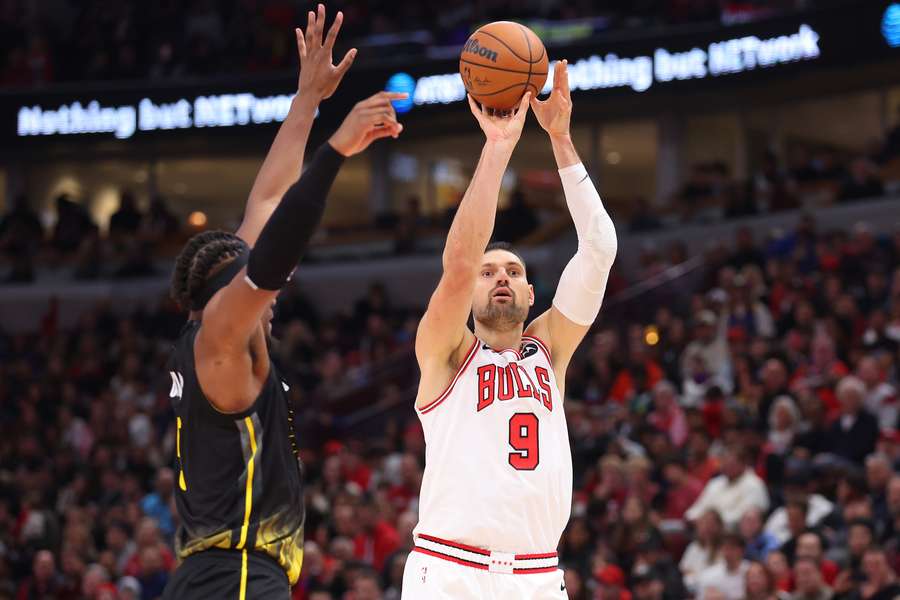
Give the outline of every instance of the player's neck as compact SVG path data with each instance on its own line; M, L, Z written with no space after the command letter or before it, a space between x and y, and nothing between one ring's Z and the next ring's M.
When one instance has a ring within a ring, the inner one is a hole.
M518 349L521 344L521 340L523 333L523 323L511 329L502 331L488 328L481 326L477 321L475 324L475 335L493 349L497 351L501 351L507 349Z

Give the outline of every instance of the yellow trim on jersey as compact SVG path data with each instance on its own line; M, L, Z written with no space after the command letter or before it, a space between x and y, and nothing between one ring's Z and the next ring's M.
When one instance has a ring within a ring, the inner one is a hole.
M240 585L239 600L245 600L246 596L246 590L248 574L247 569L247 551L245 548L242 552L242 559L241 574Z
M180 434L182 426L182 422L180 417L177 417L176 444L177 457L179 460L179 486L182 491L187 491L186 481L184 475L183 465L181 461L180 442Z
M245 500L245 514L237 549L243 549L246 541L249 525L249 521L252 509L252 485L254 474L254 461L257 448L253 423L251 417L245 417L244 420L248 430L251 448L251 453L248 460L247 469Z

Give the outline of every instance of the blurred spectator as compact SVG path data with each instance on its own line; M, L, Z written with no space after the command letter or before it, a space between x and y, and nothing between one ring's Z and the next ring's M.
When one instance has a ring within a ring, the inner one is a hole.
M897 582L897 576L893 569L889 566L885 552L881 548L873 547L866 552L863 558L863 571L866 577L861 587L859 597L871 600L886 600L890 598L896 598L900 593L900 586Z
M825 584L829 585L833 584L836 579L839 572L838 565L824 556L824 550L821 536L813 531L808 531L798 537L795 552L795 564L803 559L812 560L819 570L822 578Z
M75 252L89 236L96 232L97 227L93 222L87 211L82 205L75 202L65 195L60 195L56 201L57 220L52 237L53 246L61 253L66 254Z
M745 594L745 579L750 563L744 559L744 543L738 534L726 534L723 538L721 547L722 561L701 571L698 580L698 597L705 598L708 589L716 589L723 594L727 600L741 600Z
M795 591L790 600L830 600L834 597L831 588L827 585L823 579L817 563L814 559L806 557L798 557L795 563L794 569Z
M693 540L686 548L679 564L686 587L690 590L696 590L702 573L713 566L722 563L721 547L724 531L724 526L720 514L714 509L709 509L698 518L695 524L695 535Z
M595 596L596 600L630 600L631 595L625 588L625 579L624 574L618 566L613 564L608 564L600 569L595 576L598 586Z
M774 578L765 565L759 562L750 562L745 575L745 593L742 600L784 600L788 598L787 594L777 591L775 585Z
M834 504L822 495L815 493L810 493L811 475L805 468L788 473L784 481L784 495L786 499L785 505L774 510L766 521L765 530L769 533L781 544L787 543L791 538L800 534L808 527L816 527L834 510ZM789 505L793 505L793 510L789 510Z
M118 210L110 216L109 228L110 236L114 239L126 238L136 234L144 217L138 208L134 195L129 191L123 191L120 197L120 205Z
M34 555L31 577L23 580L19 586L16 600L35 600L55 596L62 588L61 576L57 571L53 554L47 550L41 550Z
M145 496L141 502L141 508L144 514L154 519L162 535L170 540L175 532L175 523L171 508L174 504L174 495L175 477L172 469L162 468L156 474L155 491Z
M892 430L898 427L898 411L900 411L900 399L895 388L884 380L877 360L872 356L864 356L857 365L857 375L864 384L866 388L864 407L869 413L877 417L879 426L883 430Z
M663 517L671 519L682 519L685 513L696 500L703 491L704 483L695 473L688 471L683 463L671 458L664 467L663 477L667 485L666 499Z
M781 544L776 537L763 529L763 519L764 511L757 507L752 507L745 511L739 523L738 530L745 544L744 557L751 561L764 561L770 552L778 548Z
M667 434L672 444L676 447L682 447L686 441L688 432L687 421L683 410L678 403L675 387L669 381L661 381L653 387L653 408L647 419L649 423Z
M729 368L728 359L729 353L727 340L725 336L725 324L712 310L704 309L694 316L694 339L687 346L682 355L682 388L686 394L685 402L688 407L698 406L701 397L710 386L715 385L723 389L731 389L728 378Z
M837 387L836 394L840 404L840 417L832 426L828 435L828 446L833 453L848 460L861 464L866 456L874 451L879 432L877 419L863 408L866 390L863 382L855 376L848 376L841 380Z
M363 570L357 574L353 582L353 588L350 596L351 600L382 600L382 595L379 578L374 570Z
M769 506L768 492L764 483L746 463L746 449L735 443L726 448L722 456L721 474L708 482L701 495L685 515L689 520L695 520L712 508L721 515L726 527L730 529L737 525L745 511L754 506L765 511Z

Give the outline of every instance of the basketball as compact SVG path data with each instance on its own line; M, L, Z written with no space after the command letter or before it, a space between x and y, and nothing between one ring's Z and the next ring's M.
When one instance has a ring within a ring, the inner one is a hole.
M479 103L496 110L507 110L515 107L525 93L530 90L535 97L543 87L548 73L548 58L544 45L535 33L523 25L508 21L497 21L483 26L473 33L462 48L460 59L460 72L467 92Z

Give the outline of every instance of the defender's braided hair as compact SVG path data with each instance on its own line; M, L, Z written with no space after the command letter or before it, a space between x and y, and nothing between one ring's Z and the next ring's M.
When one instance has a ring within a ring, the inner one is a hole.
M248 248L246 242L233 233L220 230L212 230L197 234L189 240L177 258L170 289L171 297L184 309L190 309L193 297L202 289L206 281L230 260L236 257Z

